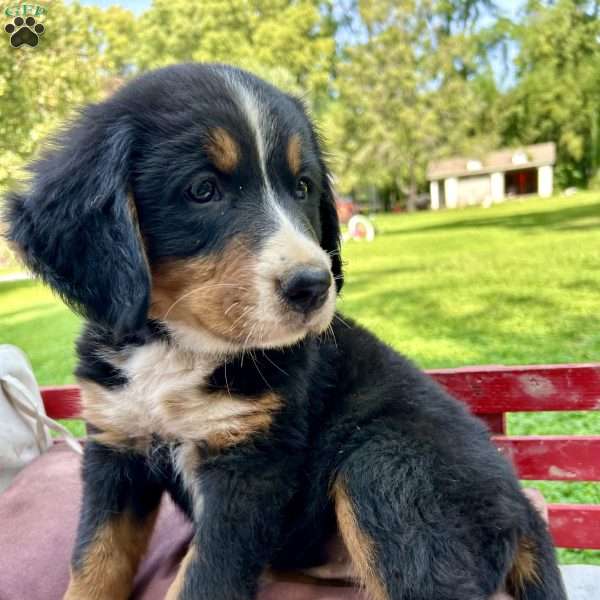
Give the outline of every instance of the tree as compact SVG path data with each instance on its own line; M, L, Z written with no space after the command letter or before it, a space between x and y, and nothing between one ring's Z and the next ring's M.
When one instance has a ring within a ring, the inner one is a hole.
M419 189L423 189L428 161L455 154L477 154L504 144L522 144L552 140L558 143L557 179L561 185L582 185L600 169L600 0L528 0L522 24L509 23L500 16L493 0L226 0L203 0L193 3L176 0L156 0L141 17L115 6L106 10L58 1L49 6L44 37L37 48L15 49L0 43L0 192L38 148L44 138L83 104L99 99L137 72L181 61L219 61L241 66L304 98L323 127L340 191L366 195L378 192L388 205L403 196L411 209ZM501 43L519 50L513 85L506 91L498 91L491 55Z
M44 21L46 30L38 48L12 48L7 42L0 45L0 190L24 175L22 166L38 148L44 139L82 105L101 97L110 79L124 73L128 68L128 41L133 35L134 17L129 11L115 7L106 10L59 2L53 2Z
M305 95L317 110L328 95L332 68L335 57L334 23L331 17L331 3L312 0L253 0L205 1L192 3L181 0L154 0L152 7L141 17L138 65L142 70L184 61L201 61L224 62L248 69L289 91Z
M600 96L600 2L573 0L558 0L552 3L529 1L525 22L516 29L515 37L521 47L517 60L517 84L504 98L502 132L507 143L527 143L555 141L558 146L557 178L560 185L583 185L600 167L600 107L598 103Z
M340 189L346 193L374 186L401 193L407 197L407 208L414 209L418 188L424 184L426 167L430 159L481 145L489 127L480 129L489 97L494 95L495 87L489 66L483 59L480 33L472 31L476 11L491 2L440 2L433 0L372 0L359 3L359 16L364 27L364 41L348 45L339 64L337 86L340 100L329 110L326 130L330 139ZM458 4L463 8L458 17L456 12Z

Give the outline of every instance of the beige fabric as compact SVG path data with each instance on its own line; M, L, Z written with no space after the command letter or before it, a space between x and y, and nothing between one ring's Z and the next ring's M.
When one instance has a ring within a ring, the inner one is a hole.
M17 473L32 460L47 450L52 444L50 428L62 434L71 448L81 453L81 446L63 426L51 419L46 415L37 383L30 364L25 354L15 346L7 345L0 345L0 492L7 488Z

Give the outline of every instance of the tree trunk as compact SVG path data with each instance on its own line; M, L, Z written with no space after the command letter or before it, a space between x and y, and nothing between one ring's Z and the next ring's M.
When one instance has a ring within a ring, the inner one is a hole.
M591 141L591 156L590 165L591 167L589 175L591 177L595 177L597 172L600 170L600 114L595 106L592 108L591 123L591 129L590 133Z
M416 179L413 168L411 168L410 177L410 182L409 187L406 207L408 212L414 212L417 208L417 184Z

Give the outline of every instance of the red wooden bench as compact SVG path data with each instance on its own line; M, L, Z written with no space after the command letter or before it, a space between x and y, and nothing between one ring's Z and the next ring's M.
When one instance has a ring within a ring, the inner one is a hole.
M466 402L476 414L486 421L494 434L494 441L505 455L511 458L522 480L578 481L600 482L600 436L506 436L506 414L511 412L580 411L600 410L600 364L522 367L475 367L430 371L431 375L456 397ZM600 505L550 504L549 511L551 532L558 547L584 549L600 549ZM57 419L72 419L80 416L80 401L78 388L74 386L43 388L42 394L48 416Z

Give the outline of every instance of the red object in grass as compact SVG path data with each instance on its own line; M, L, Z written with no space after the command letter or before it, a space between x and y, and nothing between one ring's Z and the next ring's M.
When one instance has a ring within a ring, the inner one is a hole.
M521 478L527 480L582 481L600 481L600 436L506 436L506 412L577 411L600 410L600 364L513 367L487 366L429 371L431 375L454 396L468 404L472 411L486 421L494 434L494 440L500 451L512 461ZM556 545L565 548L600 549L600 505L553 504L549 506L550 528ZM81 408L78 388L74 386L43 388L42 393L47 413L53 418L78 418Z
M355 215L360 213L360 209L358 205L351 199L337 196L335 201L336 203L336 209L339 221L343 224L347 224L351 217Z

